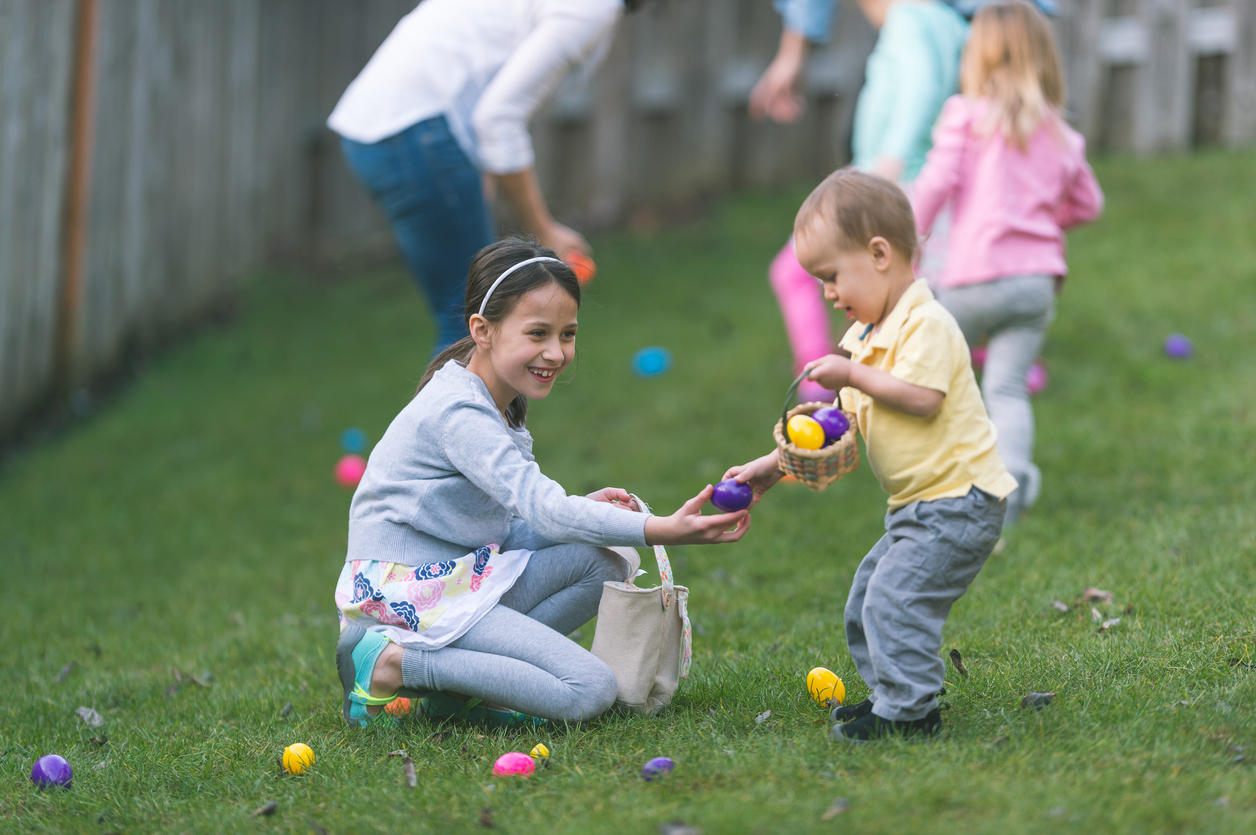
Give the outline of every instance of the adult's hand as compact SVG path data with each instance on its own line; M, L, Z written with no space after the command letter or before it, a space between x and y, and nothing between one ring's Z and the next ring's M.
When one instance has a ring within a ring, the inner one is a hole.
M540 243L557 253L561 259L567 252L574 249L586 254L590 254L591 248L586 239L578 232L556 221L552 221L544 230L537 233Z
M758 121L768 118L779 123L791 123L801 115L805 108L805 100L799 90L809 44L801 33L787 28L783 30L777 54L751 91L749 102L749 115Z

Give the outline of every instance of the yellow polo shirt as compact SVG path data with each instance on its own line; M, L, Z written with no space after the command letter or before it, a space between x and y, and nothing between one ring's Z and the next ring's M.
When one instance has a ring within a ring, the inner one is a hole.
M904 382L940 391L946 396L938 412L927 418L913 416L878 402L868 395L851 387L842 389L842 401L849 408L853 404L865 442L869 464L890 497L888 503L892 510L914 502L964 496L975 486L1001 499L1017 488L1017 482L1007 471L996 448L996 430L989 419L972 370L968 345L954 317L936 300L924 280L917 280L904 294L876 332L871 332L863 322L849 329L839 344L852 354L852 361L887 372Z

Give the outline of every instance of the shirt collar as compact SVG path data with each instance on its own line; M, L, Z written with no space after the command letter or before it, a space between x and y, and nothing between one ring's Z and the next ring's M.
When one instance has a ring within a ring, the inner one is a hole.
M888 349L894 345L899 332L913 309L935 298L924 279L917 279L902 295L893 309L886 317L879 330L871 334L868 346L875 348Z

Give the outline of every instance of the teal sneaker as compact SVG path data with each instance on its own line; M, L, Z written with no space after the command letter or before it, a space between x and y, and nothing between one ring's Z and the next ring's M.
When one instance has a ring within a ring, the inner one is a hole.
M423 716L435 720L453 719L495 727L511 728L526 727L541 727L548 724L548 720L515 711L487 707L480 699L474 698L462 701L441 693L434 693L419 701Z
M377 721L384 721L395 725L398 720L384 711L372 717L367 711L367 706L386 705L397 699L396 694L386 697L372 697L369 692L373 671L380 654L390 641L380 633L369 631L364 626L350 624L341 631L336 650L336 659L338 674L345 693L342 710L346 721L353 727L365 727Z

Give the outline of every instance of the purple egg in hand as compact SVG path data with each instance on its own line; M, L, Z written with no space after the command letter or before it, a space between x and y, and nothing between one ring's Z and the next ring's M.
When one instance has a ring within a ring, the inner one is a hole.
M833 407L824 407L815 412L810 416L823 428L825 435L825 446L836 441L846 434L850 427L849 421L842 411Z
M672 771L674 767L674 761L666 757L657 757L648 761L642 768L642 778L648 782L662 777Z
M735 512L749 507L753 499L753 489L749 485L740 483L733 479L727 479L720 482L714 487L711 502L717 509L726 512Z
M31 773L31 779L36 785L41 787L56 786L69 787L73 778L71 766L65 759L57 755L47 755L42 757L35 763Z

